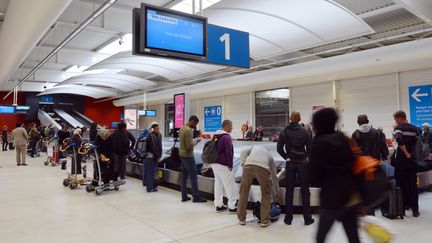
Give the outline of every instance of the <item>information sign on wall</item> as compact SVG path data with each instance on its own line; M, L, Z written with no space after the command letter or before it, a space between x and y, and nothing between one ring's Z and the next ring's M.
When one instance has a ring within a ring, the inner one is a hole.
M415 125L420 126L424 123L432 123L432 85L426 85L422 86L417 86L409 87L408 94L409 94L410 114L410 122Z
M222 106L206 106L208 107L204 107L204 128L205 132L215 132L218 130L222 129Z

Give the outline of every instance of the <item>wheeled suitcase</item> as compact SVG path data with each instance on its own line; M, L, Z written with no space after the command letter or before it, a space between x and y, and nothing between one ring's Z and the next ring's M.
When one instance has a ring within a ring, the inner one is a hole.
M381 205L381 209L382 215L390 219L394 219L398 218L403 219L405 215L405 212L403 202L402 192L400 188L393 184L392 186L392 190L390 191L388 199Z
M14 145L11 141L9 144L9 150L14 150Z

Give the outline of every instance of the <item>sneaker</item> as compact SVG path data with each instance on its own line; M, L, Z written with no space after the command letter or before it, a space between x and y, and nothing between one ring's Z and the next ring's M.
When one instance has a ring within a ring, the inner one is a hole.
M237 213L237 208L233 208L235 209L230 209L228 210L230 214L234 214Z
M17 166L21 166L21 164L17 164Z
M29 164L21 164L21 166L27 166Z
M246 222L244 221L239 221L239 225L243 225L242 226L246 225Z
M420 213L418 212L413 212L413 216L415 217L419 217L420 215Z
M154 188L154 189L146 191L149 193L156 192L158 192L158 190Z
M189 197L185 197L187 198L182 198L182 200L180 201L185 202L189 201L192 199Z
M216 212L219 213L224 211L227 210L227 207L222 206L220 207L216 207Z
M269 222L264 222L266 223L261 222L260 225L262 228L266 228L266 227L270 226L271 223Z
M305 220L305 225L311 225L316 221L312 218L310 219L306 221Z
M195 203L203 203L207 202L207 200L202 198L194 198L193 201Z

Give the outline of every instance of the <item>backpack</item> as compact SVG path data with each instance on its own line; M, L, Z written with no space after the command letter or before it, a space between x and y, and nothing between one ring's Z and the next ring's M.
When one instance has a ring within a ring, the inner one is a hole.
M428 158L430 151L429 145L426 143L424 143L421 137L417 137L413 151L413 157L417 163L422 163Z
M348 138L347 137L348 143L355 158L352 168L352 172L354 177L355 177L362 200L363 205L369 208L374 208L384 202L387 198L391 189L391 185L386 175L379 165L381 162L370 156L363 156L360 149L352 139Z
M223 134L219 136L216 136L205 144L203 150L202 156L202 160L204 164L211 164L216 163L217 159L218 161L219 155L217 149L217 144L219 140L225 134Z
M304 147L299 147L301 148L295 147L294 147L291 139L291 143L286 145L289 145L290 150L288 151L287 151L290 161L297 162L305 162L307 158L306 152ZM285 129L285 134L287 140L288 138L288 129Z
M279 204L275 202L272 202L271 205L270 213L269 217L271 222L277 221L281 213L281 208ZM261 216L260 212L261 204L259 201L257 201L253 209L253 215L259 220L261 220Z

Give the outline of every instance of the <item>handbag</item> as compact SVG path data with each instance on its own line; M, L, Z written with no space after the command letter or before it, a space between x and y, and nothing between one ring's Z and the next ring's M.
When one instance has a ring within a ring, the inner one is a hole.
M355 158L352 168L352 172L356 179L358 183L358 188L362 198L363 205L369 208L373 208L379 205L387 199L388 195L391 190L391 185L385 173L380 167L380 163L381 162L370 156L366 156L362 155L361 150L353 140L349 138L347 138L348 143Z

